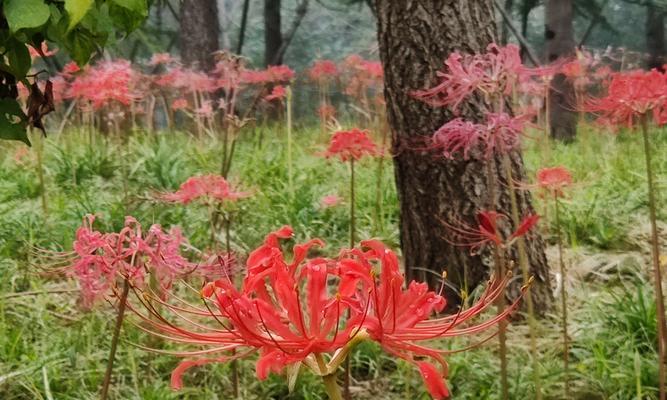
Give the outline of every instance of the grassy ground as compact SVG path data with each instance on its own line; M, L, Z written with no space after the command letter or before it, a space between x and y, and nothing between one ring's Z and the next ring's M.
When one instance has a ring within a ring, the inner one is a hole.
M194 246L205 247L209 236L206 210L196 206L182 207L158 204L149 199L157 192L176 189L188 176L219 171L220 143L214 138L194 139L182 133L133 135L127 143L96 136L92 144L84 131L46 139L43 151L46 213L43 209L36 151L23 155L17 146L4 143L0 153L0 372L0 399L95 399L103 376L114 313L106 305L84 314L76 304L77 292L53 292L77 288L74 282L41 275L32 248L68 249L84 213L99 213L100 228L118 229L128 213L145 224L180 225ZM545 160L571 168L578 183L564 203L570 277L566 283L570 296L574 398L587 399L655 398L657 385L656 324L647 253L648 231L645 182L640 136L628 134L613 136L585 129L575 145L556 145L546 154L541 144L528 141L525 158L531 175ZM293 225L298 239L323 237L332 253L347 244L348 220L345 206L325 210L318 205L321 196L335 193L347 199L347 167L318 157L317 132L305 129L296 133L294 164L294 202L290 201L284 155L284 134L279 130L264 129L245 133L232 167L232 178L244 188L253 191L253 197L241 203L232 234L232 247L243 253L259 244L267 232L284 224ZM178 361L174 357L154 355L123 343L119 351L112 395L119 399L226 399L230 394L229 366L217 365L192 370L186 377L186 389L175 394L169 390L169 374ZM357 398L427 398L416 370L387 356L375 345L363 344L352 359ZM358 167L359 238L375 236L398 248L397 203L390 163L385 164L380 221L375 211L376 161L365 161ZM498 398L498 369L494 340L480 349L451 356L449 383L455 399ZM323 399L319 379L303 373L290 396L281 376L273 376L261 383L254 378L253 361L245 361L242 370L242 398ZM559 398L562 391L561 350L557 310L540 322L541 374L547 398ZM533 398L526 326L516 322L510 328L510 368L511 398ZM655 131L655 158L663 200L667 168L667 136ZM124 340L141 344L152 340L126 324ZM545 204L536 206L547 213L543 228L546 235L553 230ZM667 207L660 207L660 218L667 221ZM462 342L441 344L455 348L467 344Z

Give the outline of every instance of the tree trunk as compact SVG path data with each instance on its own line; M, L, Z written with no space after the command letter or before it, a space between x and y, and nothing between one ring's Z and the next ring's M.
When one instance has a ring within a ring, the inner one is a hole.
M510 22L505 20L501 18L501 43L506 46L509 42L509 37L510 31L508 25ZM514 0L505 0L504 5L504 9L508 16L513 16Z
M265 44L265 66L282 64L282 60L279 54L280 54L283 41L281 23L281 0L265 0L264 5Z
M653 5L647 5L646 32L646 43L648 54L647 67L662 70L665 63L665 39L664 16L664 12Z
M400 237L407 278L429 282L430 288L439 289L442 270L447 270L449 280L460 289L463 285L465 270L470 289L487 279L492 270L490 253L475 255L446 239L453 234L444 223L454 224L458 221L477 227L476 215L479 210L488 208L485 162L479 159L461 160L449 160L422 149L424 141L454 115L444 108L434 108L414 98L411 94L414 90L430 87L438 81L436 74L451 51L482 52L497 36L491 0L459 0L446 2L439 0L375 0L378 15L379 47L385 75L385 96L391 129L396 181L400 204ZM549 306L551 299L544 245L538 234L530 234L527 244L531 268L536 280L532 293L537 311L542 312ZM488 107L476 99L462 106L462 113L467 119L481 120ZM496 203L499 210L510 216L510 202L506 177L501 174L501 189ZM520 153L514 153L512 157L515 180L524 180L523 162ZM529 193L522 191L517 193L522 212L532 212ZM458 293L449 290L445 294L452 305L459 302ZM501 162L497 159L495 171L502 171Z
M572 58L575 54L575 47L573 21L573 5L572 0L547 0L545 10L545 35L547 54L547 62L551 63L561 59ZM571 141L576 137L577 119L574 83L561 74L557 74L553 78L549 92L549 118L552 138L564 141Z
M215 65L214 52L219 51L219 40L220 30L218 18L217 0L183 0L181 5L180 14L180 49L182 61L185 65L207 71L212 69Z
M236 54L241 55L243 48L245 40L248 15L249 10L250 0L244 0L242 11L241 23L239 31L239 34L236 51Z

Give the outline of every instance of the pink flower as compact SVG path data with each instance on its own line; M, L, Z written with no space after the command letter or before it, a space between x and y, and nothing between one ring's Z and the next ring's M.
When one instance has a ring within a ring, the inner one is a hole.
M457 52L451 53L445 63L445 68L436 74L440 79L440 83L434 87L424 90L419 90L414 93L416 97L434 106L450 107L455 111L461 103L476 91L488 97L496 95L509 95L521 77L528 70L522 65L518 46L512 45L501 47L493 43L487 47L487 53L475 55L462 55Z
M435 132L432 138L431 148L441 151L445 157L450 158L459 153L466 159L470 157L470 152L474 149L482 151L485 158L489 158L496 154L500 154L511 151L520 145L520 140L527 122L527 116L512 117L504 113L487 113L486 118L486 124L477 124L457 118L448 122Z
M554 196L558 197L563 195L563 189L572 185L572 176L569 170L562 166L555 167L538 169L537 176L537 181L538 187L550 193Z
M169 64L173 62L174 61L170 53L156 53L154 54L153 54L148 64L148 65L152 66L156 66L165 64Z
M194 176L185 181L176 192L163 194L161 198L166 201L187 204L194 200L201 199L205 201L217 201L221 202L230 201L235 201L249 196L248 192L239 192L235 191L224 177L217 175L205 175L201 176Z
M77 63L73 61L69 62L63 66L62 72L65 76L66 75L70 76L80 71L81 70Z
M213 105L211 100L204 100L199 108L198 108L194 110L197 115L204 118L212 118L214 114L214 112Z
M282 100L286 97L287 93L287 92L284 86L279 85L274 87L270 95L267 95L264 99L267 101Z
M104 106L115 102L126 106L139 99L142 94L139 88L139 84L142 79L141 74L133 69L129 61L125 60L117 60L115 61L105 61L86 69L84 73L76 76L70 85L67 97L88 101L92 104L93 108L97 110Z
M380 154L378 149L371 139L368 131L355 128L345 131L337 131L332 135L329 146L324 155L328 158L334 157L338 157L341 161L345 162L352 159L359 160L365 155L372 156L376 156Z
M333 195L327 195L323 196L320 200L321 207L327 209L325 208L329 208L337 206L342 203L342 198L335 194L331 194Z
M33 59L42 57L42 55L45 57L50 57L54 55L58 52L58 49L50 50L49 51L48 45L46 41L42 41L40 47L39 51L33 47L31 46L28 47L29 53L31 58Z
M187 99L183 98L178 98L173 101L171 105L171 109L174 111L187 109L189 107Z
M308 72L310 79L316 82L324 81L333 79L338 76L339 72L338 68L334 62L329 60L319 60L314 62L312 67Z

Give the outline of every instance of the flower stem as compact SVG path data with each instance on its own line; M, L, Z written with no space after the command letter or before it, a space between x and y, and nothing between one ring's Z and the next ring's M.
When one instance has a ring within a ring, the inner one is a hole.
M500 370L501 392L501 398L504 400L509 400L508 368L507 355L506 323L504 320L499 323L498 330ZM496 187L495 158L490 158L486 163L488 180L489 206L489 211L496 211ZM495 273L500 280L505 274L505 267L502 259L501 250L498 246L493 246L493 258ZM500 314L505 311L505 296L501 294L496 301L497 313ZM464 271L464 279L467 287L467 267ZM466 295L468 290L466 286Z
M330 400L342 400L343 398L341 395L340 389L337 383L335 371L328 374L329 370L325 361L323 357L319 352L315 354L316 361L320 370L325 387L325 390Z
M102 400L106 400L108 395L116 352L126 307L126 303L130 287L129 281L125 278L123 286L123 290L119 302L120 302L114 330L111 345L107 366L102 387L102 390L100 398Z
M294 201L293 171L292 170L293 166L292 157L292 95L291 88L288 86L286 90L286 103L287 137L287 152L288 186L290 200Z
M665 319L665 310L664 299L662 289L662 281L660 265L660 260L659 241L656 220L656 207L654 183L653 181L654 177L651 158L651 151L648 134L648 117L645 113L641 118L641 123L644 146L649 202L649 207L651 227L652 260L654 271L654 279L658 324L659 374L659 396L660 400L665 400L667 395L666 388L665 362L667 361L665 355L665 348L667 344L667 325Z
M566 280L567 273L563 257L563 244L560 220L560 213L558 197L554 192L555 216L560 270L561 278L561 286L560 290L561 302L561 312L563 343L563 357L564 379L564 393L566 399L570 398L569 387L569 347L568 324Z
M354 248L356 241L355 210L355 177L354 158L350 158L350 163L350 248ZM350 360L348 356L344 363L344 388L343 386L345 400L351 400L350 385L350 377L351 371Z
M529 292L525 297L527 307L530 342L530 348L532 360L533 375L533 379L535 387L535 400L542 400L541 384L538 357L536 335L537 326L535 318L534 307L532 296ZM511 205L511 215L515 230L520 224L520 218L515 184L513 178L512 167L510 157L508 153L503 153L503 164L509 188L509 192ZM530 274L527 254L525 240L523 236L517 237L517 243L519 262L522 272L522 276L524 283L529 282Z
M40 187L41 197L41 204L44 217L48 216L48 206L46 190L44 174L43 161L43 153L44 139L40 136L38 131L37 138L36 150L37 156L37 170Z

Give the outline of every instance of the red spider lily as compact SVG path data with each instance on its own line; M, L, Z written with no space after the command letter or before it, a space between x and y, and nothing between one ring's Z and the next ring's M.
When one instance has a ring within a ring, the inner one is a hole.
M439 150L446 158L451 158L460 153L467 160L472 150L476 149L482 151L485 158L489 158L496 154L502 154L517 148L520 144L520 140L529 117L525 115L514 117L504 113L487 113L486 118L486 124L477 124L458 118L451 120L436 131L431 140L431 148Z
M61 72L63 75L71 76L75 74L80 71L81 71L81 69L76 62L72 61L69 62L63 66L63 68Z
M501 231L500 224L508 221L508 217L504 214L493 211L482 211L477 214L478 226L474 228L461 223L454 225L446 223L447 228L454 234L457 240L448 240L454 245L458 246L469 247L472 253L477 253L480 249L488 244L501 248L507 248L513 245L516 239L523 236L535 226L539 220L539 215L529 214L522 219L517 229L508 236L503 235Z
M328 376L336 371L357 342L364 340L376 340L387 352L417 365L432 396L439 400L450 395L443 380L448 368L443 357L451 351L428 348L418 343L435 339L471 335L485 330L507 317L517 306L518 300L502 313L477 325L470 325L470 320L485 311L504 290L507 279L492 281L480 299L471 307L452 316L433 317L433 313L444 310L446 300L423 284L412 281L405 289L396 254L377 241L362 242L362 248L343 250L338 258L307 258L308 249L324 244L318 239L294 246L292 259L287 261L279 241L293 236L289 226L267 235L263 245L252 252L247 261L247 273L241 289L237 289L229 278L208 283L201 291L206 307L166 305L185 323L194 326L190 330L159 315L155 318L143 314L134 304L128 306L145 320L139 328L166 339L210 348L198 351L174 353L184 357L223 353L235 351L235 355L190 359L182 362L172 373L172 387L182 388L182 375L188 368L214 362L224 362L259 352L255 375L264 380L271 371L277 373L292 365L303 365L319 375ZM145 302L145 296L137 296L153 314L156 309ZM441 371L423 357L432 358L442 366ZM216 326L210 328L203 319L207 319Z
M171 286L174 279L191 273L198 269L198 265L190 262L183 257L180 251L186 241L177 227L167 233L158 225L152 225L145 234L140 224L132 217L126 217L124 229L117 233L103 233L93 229L94 216L89 215L84 218L82 226L77 230L72 252L57 255L62 259L58 262L67 264L62 271L78 280L81 290L81 296L84 307L89 308L98 300L108 295L115 288L117 279L126 279L138 286L144 285L146 274L151 273L154 280L159 286L159 291L164 294ZM222 268L229 268L232 264L224 264Z
M362 130L354 128L346 131L337 131L332 136L327 150L324 154L326 158L337 157L344 162L351 160L360 160L364 155L372 156L376 156L380 154L379 150L375 144L371 139L367 130Z
M537 176L537 183L538 187L552 194L557 197L563 196L563 189L571 185L572 185L572 176L569 170L562 166L557 166L555 167L538 169Z
M523 73L524 75L528 71L521 63L519 48L513 44L502 48L492 42L487 48L487 52L483 54L467 55L462 55L457 52L452 53L445 62L445 68L436 74L440 79L440 83L434 87L426 90L419 90L414 93L416 97L434 106L450 107L456 111L461 102L477 91L487 96L504 95L509 95Z
M39 50L31 46L28 47L29 52L30 56L33 60L36 58L46 57L50 57L54 55L58 52L58 49L50 50L49 51L48 44L44 41L43 40L41 44Z
M327 195L323 196L320 200L321 207L324 208L329 208L337 206L341 204L342 202L342 198L335 194L331 195Z
M184 98L178 98L173 101L171 105L171 109L174 111L187 109L189 107L188 100Z
M336 108L333 106L328 104L324 104L319 107L318 108L317 113L320 118L321 119L325 121L329 120L335 117L336 113Z
M287 92L284 86L280 85L278 85L273 87L271 94L268 95L263 99L270 102L273 101L277 101L275 100L281 101L287 96Z
M314 62L312 68L307 72L310 79L316 82L324 81L333 79L338 76L340 72L339 72L338 68L334 62L330 60L319 60Z
M288 83L295 78L295 73L292 69L285 65L278 66L270 66L265 70L247 70L243 71L240 78L243 83L250 84L267 84L274 83L272 84Z
M660 116L665 112L667 97L667 75L656 70L646 71L637 70L628 72L614 74L608 87L607 96L597 99L591 99L587 101L586 110L599 113L601 122L613 124L623 124L631 128L638 117L652 113L656 123L662 123Z
M148 63L149 66L154 66L171 64L175 61L169 53L156 53L154 54L153 54L149 62Z
M76 76L71 83L66 97L83 100L91 103L94 109L99 109L108 104L116 102L126 106L139 99L142 95L138 88L142 78L141 74L133 69L129 61L125 60L118 60L114 61L106 61L86 69L84 73Z
M250 194L246 192L239 192L234 189L225 178L219 175L204 175L200 176L194 176L185 181L176 192L163 194L162 193L161 198L166 201L187 204L198 199L204 199L204 201L217 201L221 202L228 201L235 201L242 198L248 197Z

